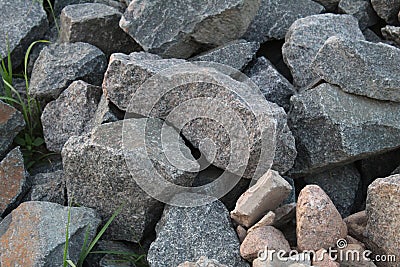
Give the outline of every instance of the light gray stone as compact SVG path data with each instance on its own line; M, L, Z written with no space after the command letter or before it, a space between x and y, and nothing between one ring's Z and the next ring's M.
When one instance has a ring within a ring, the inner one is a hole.
M305 174L331 168L397 148L400 144L400 104L392 102L385 102L346 93L339 88L328 84L322 84L317 87L292 97L292 109L288 116L289 126L295 137L298 154L294 167L289 173Z
M315 2L322 4L326 9L327 11L332 12L336 10L338 5L340 1L341 0L315 0Z
M377 23L378 23L378 17L376 13L372 7L370 0L341 0L339 4L338 8L341 13L352 15L358 19L360 28L363 30Z
M122 12L126 9L126 5L118 1L112 0L55 0L54 3L54 7L55 15L59 16L62 10L62 9L70 5L80 4L91 3L95 3L104 4L114 8Z
M385 20L388 23L394 25L399 23L398 15L400 10L400 0L371 0L371 3L375 11L377 12L378 16Z
M180 0L175 2L171 2L160 0L141 0L137 1L132 1L120 21L120 27L135 39L146 51L162 55L168 57L189 58L201 45L212 46L218 46L239 38L244 34L251 21L255 16L260 4L260 0L235 0L211 2L205 0L195 1Z
M76 43L70 43L56 44L46 47L41 51L39 56L34 65L30 82L29 91L33 97L44 100L48 102L57 98L73 81L82 80L94 85L101 85L107 64L106 58L103 52L95 46L85 43L78 42Z
M147 258L151 267L165 267L176 266L185 261L196 261L202 256L217 260L219 263L234 267L250 266L240 257L239 250L240 243L237 236L231 224L227 209L220 201L217 200L209 204L196 207L189 207L185 208L172 206L167 206L164 212L163 216L158 225L157 239L150 246Z
M292 23L294 23L297 19L306 17L312 15L319 14L324 11L324 7L314 1L310 0L262 0L257 14L247 30L243 38L247 40L262 43L271 40L277 40L284 39L287 32Z
M0 142L0 159L7 152L16 136L25 126L25 122L22 114L12 106L1 101L0 102L0 137L1 135Z
M61 205L65 205L67 203L67 199L65 197L66 188L65 187L65 182L62 169L57 171L48 173L40 173L36 175L31 178L32 184L30 195L30 201L43 201L57 203Z
M310 65L315 56L328 38L332 36L338 36L344 38L359 40L364 40L364 37L359 27L357 19L350 15L321 14L323 15L314 15L299 19L292 24L286 36L284 45L282 46L283 59L290 69L293 76L295 86L300 88L307 86L319 77L311 71Z
M400 27L392 26L388 25L381 29L382 34L386 40L392 41L396 43L396 44L400 46Z
M207 257L203 256L201 256L198 261L194 262L189 262L187 261L179 265L178 267L228 267L227 265L221 264L217 261L213 259L208 259Z
M381 100L400 102L400 67L398 63L400 60L400 50L387 44L379 43L378 44L365 41L358 41L346 40L335 37L331 37L325 43L318 53L310 67L324 80L329 83L337 85L346 92L353 94L365 96L376 99Z
M113 122L118 121L120 116L123 117L123 115L119 114L118 110L113 109L112 105L107 97L103 94L100 99L98 106L93 119L92 121L95 126L105 123Z

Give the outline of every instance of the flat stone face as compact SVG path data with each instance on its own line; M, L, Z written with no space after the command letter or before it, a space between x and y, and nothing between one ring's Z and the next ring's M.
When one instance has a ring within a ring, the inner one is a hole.
M376 180L369 186L366 207L367 218L368 216L366 231L366 236L388 255L396 255L397 260L400 256L398 248L400 247L399 225L400 211L400 198L399 194L400 186L400 175L393 175L386 178L380 178Z
M271 40L277 40L284 39L287 31L293 22L300 18L303 18L308 16L322 13L324 11L324 7L314 1L308 0L262 0L257 14L247 30L243 38L247 40L262 43Z
M398 24L399 22L398 16L400 8L400 0L371 0L371 3L375 11L377 12L378 16L385 20L388 23L394 25L394 24Z
M64 174L66 181L68 197L73 197L75 202L96 209L103 218L108 218L125 202L125 208L108 229L106 233L109 238L116 240L137 241L141 239L145 231L152 227L161 214L163 204L144 192L134 179L147 182L154 185L159 174L165 179L177 185L187 186L191 185L195 174L183 171L172 166L164 154L161 145L168 147L174 145L179 148L186 158L194 160L191 155L189 149L185 147L182 140L167 141L175 134L173 127L164 128L163 139L168 140L161 143L159 135L162 127L162 121L155 119L132 119L100 125L90 136L73 137L68 140L62 151ZM123 123L130 130L126 134L130 136L127 143L122 144ZM146 133L146 142L153 144L146 146L141 136L146 126L148 127ZM135 171L135 177L132 176L129 170ZM154 166L150 159L158 163Z
M122 15L117 9L103 4L93 3L69 5L63 9L60 17L61 23L61 29L60 38L61 42L83 42L91 44L101 49L106 55L110 55L115 52L128 53L132 52L136 50L140 50L140 48L129 35L124 32L118 25L120 19Z
M249 266L240 256L239 251L239 240L232 226L229 218L227 208L219 201L217 200L209 204L196 207L190 207L186 208L171 206L167 206L161 219L158 225L157 238L151 245L147 257L147 259L151 267L164 267L177 266L181 263L187 261L193 262L198 260L202 256L206 256L228 266L236 267Z
M331 168L349 162L375 155L399 147L400 141L400 104L392 102L386 102L349 94L344 92L338 87L327 84L322 84L317 87L292 97L293 108L288 116L289 126L295 137L298 154L294 167L290 172L294 174L304 174Z
M55 0L54 3L54 7L55 15L59 16L62 10L62 9L70 5L80 4L91 3L95 3L104 4L112 7L117 9L121 12L125 11L126 6L125 4L119 1L113 0Z
M68 208L55 203L31 201L23 203L3 220L0 223L0 262L1 266L62 266L65 240L65 229L68 219ZM72 206L69 229L70 238L68 259L77 262L85 237L86 228L90 226L88 233L89 240L93 239L96 233L97 228L101 222L100 217L96 214L94 210L83 207L76 208Z
M67 199L65 197L65 182L62 169L57 171L48 173L40 173L36 175L31 178L32 184L30 195L30 201L45 201L50 202L57 203L61 205L65 205L67 203Z
M282 48L283 58L290 69L293 76L295 86L300 87L305 87L319 77L311 71L310 65L315 56L328 38L332 36L338 36L344 38L359 40L364 40L364 36L359 28L357 19L350 15L321 14L323 15L315 15L300 19L294 22L290 27L285 38L285 43Z
M4 155L7 151L12 143L15 136L25 127L25 122L23 116L20 112L10 105L0 101L0 137L1 135L0 142L0 157Z
M326 10L331 12L335 10L338 5L340 1L341 0L315 0L315 2L322 4L326 9Z
M239 38L244 34L251 21L254 17L260 5L260 0L227 0L215 2L210 2L205 0L195 1L180 0L175 2L171 2L160 0L142 0L138 1L132 1L123 16L120 22L120 27L135 39L146 51L162 55L168 57L189 58L201 45L214 46L218 46Z
M325 43L316 56L311 67L321 78L330 83L337 85L343 90L350 93L365 96L376 99L400 102L400 67L398 63L400 60L400 50L392 46L381 43L377 44L365 41L358 41L346 40L335 37L331 37Z
M360 27L363 30L370 26L372 26L378 22L378 17L376 13L373 9L370 1L368 0L341 0L338 7L339 11L340 12L346 14L352 15L358 19Z
M97 86L94 86L82 81L75 81L55 100L46 105L41 117L43 127L43 131L47 149L56 152L61 152L62 148L67 140L72 136L78 136L90 131L94 126L91 121L93 118L100 100L102 92L101 88Z
M187 261L179 265L178 267L228 267L228 266L221 264L217 261L213 259L208 259L207 257L203 256L201 257L200 257L198 261L194 262L189 262Z
M2 22L2 26L0 29L0 60L2 59L6 60L8 54L7 43L9 46L13 67L15 68L21 64L24 58L27 49L31 43L42 38L48 27L47 15L39 1L19 0L4 0L0 2L0 11L1 9L0 19Z
M347 234L347 228L335 206L323 190L316 185L307 185L299 194L296 213L296 228L298 247L299 251L308 250L316 251L322 248L328 249L335 246L338 240L346 238Z
M42 99L48 102L57 98L73 81L82 80L94 85L100 85L102 82L107 63L106 58L103 52L95 46L85 43L78 42L76 43L70 43L56 44L45 47L41 52L34 65L32 72L29 89L32 96L39 99Z
M381 29L382 34L386 40L392 41L396 43L396 44L400 46L400 27L392 26L388 25Z

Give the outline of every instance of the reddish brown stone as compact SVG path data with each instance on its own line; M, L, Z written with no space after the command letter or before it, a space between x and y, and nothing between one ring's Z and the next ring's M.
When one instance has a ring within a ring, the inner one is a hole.
M18 132L24 128L25 124L22 114L17 110L13 107L1 101L0 102L0 157L4 155L8 150Z
M321 249L316 252L312 262L313 266L322 267L340 267L340 264L337 262L331 259L328 253L325 249Z

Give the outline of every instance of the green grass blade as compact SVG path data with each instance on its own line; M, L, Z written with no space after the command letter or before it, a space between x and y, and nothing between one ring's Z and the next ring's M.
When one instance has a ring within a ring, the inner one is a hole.
M88 225L88 227L86 229L84 240L79 256L77 265L80 267L83 266L84 261L85 259L85 255L88 248L87 246L88 242L90 229L90 225Z
M68 267L68 263L69 264L74 267L76 267L75 265L71 265L72 261L71 263L67 262L70 260L67 260L68 255L69 237L69 229L71 214L71 203L68 208L67 222L66 226L66 230L65 243L63 257L63 265L64 267Z
M4 96L0 96L0 100L3 100L11 102L15 104L21 105L19 104L21 103L16 100L12 98Z
M40 43L50 43L50 41L46 40L39 40L32 42L29 46L25 54L24 61L24 76L26 84L27 91L29 87L28 76L28 72L27 72L29 56L33 47L37 44ZM28 90L27 93L28 95Z
M76 266L71 260L67 260L64 262L72 267L76 267ZM67 265L64 265L64 267L67 267Z

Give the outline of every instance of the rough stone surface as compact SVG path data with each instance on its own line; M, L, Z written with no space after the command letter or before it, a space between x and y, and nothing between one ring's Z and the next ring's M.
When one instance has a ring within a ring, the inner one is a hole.
M61 152L62 148L70 136L78 136L90 131L94 126L91 121L93 118L100 100L102 92L100 87L91 85L85 82L79 80L72 83L67 89L63 91L57 99L47 104L42 114L41 118L44 136L47 148L51 151L57 152Z
M366 40L367 41L371 42L376 43L382 42L382 39L373 31L368 28L363 31L363 34Z
M103 52L95 46L85 43L78 42L76 43L70 43L56 44L46 47L41 51L39 56L34 65L29 89L33 97L49 101L56 99L73 81L82 80L94 85L101 85L106 67L106 58Z
M256 53L259 48L259 44L256 42L247 42L244 40L235 40L224 45L211 50L189 59L195 61L207 61L214 62L230 66L236 69L241 70L252 60Z
M371 0L371 3L374 9L380 17L386 21L387 23L395 25L399 23L398 15L400 8L400 0Z
M376 266L373 261L369 260L371 259L366 259L363 257L365 249L362 245L358 244L348 244L345 248L341 249L339 249L339 253L343 253L343 255L351 255L350 253L358 252L357 253L352 255L359 255L359 259L357 259L357 256L350 256L346 259L342 259L338 258L338 261L341 267L376 267Z
M129 35L124 32L118 25L120 19L122 15L117 9L103 4L93 3L87 3L85 4L69 5L62 10L61 17L61 29L60 38L61 42L83 42L91 44L101 49L106 55L110 55L115 52L128 53L140 50L140 48Z
M214 259L223 264L234 267L243 266L249 266L244 260L240 258L239 249L240 244L237 236L231 225L228 213L225 207L220 201L217 200L209 204L196 207L189 207L185 208L172 206L167 206L163 216L158 225L157 237L150 247L147 258L151 267L164 267L176 266L183 262L188 261L192 262L196 261L202 256L206 256L210 259Z
M282 205L294 203L296 202L296 190L294 180L292 178L285 176L282 177L290 184L292 188L291 192L287 198L282 204Z
M267 259L263 260L263 258L258 258L253 261L252 267L304 267L308 267L312 264L311 263L310 255L305 253L298 253L298 254L291 257L282 257L279 259L275 253L272 257L268 257ZM323 266L326 267L328 266Z
M295 137L298 154L294 168L289 172L296 173L309 173L333 167L381 153L399 147L400 126L400 105L396 103L379 101L360 96L353 95L343 92L340 88L327 84L322 84L315 88L298 95L292 97L293 108L288 116L289 126Z
M32 186L30 194L30 201L43 201L57 203L61 205L65 205L67 203L67 199L65 197L65 183L62 169L57 171L48 173L40 173L32 177Z
M168 139L175 131L172 127L166 126L163 135L165 141L161 144L160 135L162 121L155 119L130 119L101 125L94 130L90 136L73 137L69 139L62 150L62 154L68 197L73 197L75 202L96 209L102 217L109 218L121 204L125 203L126 207L113 222L106 233L110 239L131 241L136 242L142 238L145 231L154 225L155 221L162 213L162 204L143 191L132 177L129 169L135 169L136 179L145 179L155 184L157 175L161 175L170 182L187 187L192 183L194 175L178 169L170 165L169 161L163 153L161 145L165 146L176 145L188 159L192 158L189 149L185 147L182 140L175 140L174 143ZM122 145L122 129L124 123L129 131L128 144ZM141 137L147 123L146 142L150 142L153 146L146 146ZM157 174L150 160L151 158L157 162Z
M275 217L273 225L274 226L278 228L279 228L287 224L294 219L295 219L296 214L296 210L297 204L295 203L289 203L291 204L286 204L279 207L274 211L275 213Z
M261 218L258 222L251 227L249 228L247 232L250 232L258 228L266 226L273 226L275 219L275 213L272 211L268 211L268 213Z
M54 203L32 201L23 203L3 220L0 223L0 262L1 266L63 266L63 253L65 241L65 230L68 214L68 208ZM93 239L97 228L101 221L99 217L94 210L82 207L77 208L71 207L71 219L69 229L69 253L68 258L76 263L84 241L87 226L91 225L88 234L89 240Z
M319 249L315 254L315 256L312 262L313 267L314 266L321 267L339 267L341 266L338 262L331 260L328 253L326 253L326 249Z
M318 51L329 37L334 36L358 40L364 40L364 37L359 27L357 19L350 15L320 14L322 15L314 15L299 19L291 25L285 38L285 42L282 48L283 58L290 69L294 80L294 85L300 88L308 85L314 80L319 77L311 71L310 64L318 52Z
M189 58L201 45L214 46L218 46L239 38L244 34L255 15L260 5L260 0L238 0L211 2L205 0L197 1L190 1L182 0L172 3L161 0L154 1L144 0L132 1L120 21L120 27L130 35L147 51L168 57Z
M276 209L288 196L291 190L290 184L279 175L276 171L270 170L257 181L257 183L247 190L238 200L235 209L231 212L231 216L235 221L244 226L249 227L261 219L264 213Z
M312 69L323 79L328 82L339 86L343 90L350 93L365 96L376 99L400 102L400 67L398 63L400 60L400 50L387 44L379 43L378 44L360 40L346 40L336 37L331 37L325 43L318 53L311 65Z
M400 45L400 27L392 26L388 25L381 29L382 34L386 40L392 41L396 43L398 45Z
M378 17L376 13L372 7L371 2L368 0L341 0L339 4L338 8L341 13L352 15L358 19L360 28L363 30L367 28L368 27L372 26L378 22Z
M119 120L121 116L121 120L123 118L123 114L120 114L119 110L114 110L117 108L113 108L112 103L110 103L109 99L103 94L100 99L98 106L92 121L94 125L100 125L104 123L114 122Z
M340 1L341 0L315 0L315 2L322 4L326 9L326 10L330 12L335 11Z
M343 218L349 216L352 212L354 205L359 184L361 179L360 174L354 164L350 164L343 167L338 167L334 169L317 174L304 177L307 184L315 184L322 188L325 192L330 198L336 207Z
M25 122L23 117L20 112L10 105L0 101L0 137L1 135L0 142L0 159L8 150L13 141L16 136L25 126Z
M20 65L23 60L27 49L31 43L42 38L48 27L47 15L39 1L15 0L4 0L0 2L0 8L1 12L0 19L2 21L2 25L0 29L0 59L6 59L8 53L7 44L11 53L11 59L14 68Z
M289 28L297 19L321 13L324 11L324 7L314 1L308 0L262 0L257 14L247 30L243 38L247 40L262 43L271 40L277 40L284 39L285 35Z
M349 235L357 239L358 240L362 241L365 239L364 235L367 223L368 218L367 217L366 211L365 210L353 214L345 218L344 221L346 223Z
M95 3L104 4L117 9L121 12L122 12L126 9L126 5L118 1L114 0L55 0L54 3L54 7L55 15L60 15L60 14L64 7L66 7L70 5L80 4L91 3Z
M340 214L337 210L332 202L323 190L316 185L307 185L300 193L297 204L296 217L297 226L296 230L297 234L298 248L300 251L307 250L312 250L316 251L322 248L327 249L336 245L337 239L346 238L347 234L347 229L346 225L343 221Z
M4 212L12 211L9 209L15 208L23 198L29 187L27 179L27 174L25 171L23 158L19 147L17 147L7 154L7 155L0 163L0 216L3 218Z
M187 261L177 266L180 267L229 267L226 265L220 264L219 262L213 259L208 259L207 257L203 256L201 257L200 257L198 261L194 262L189 262Z

